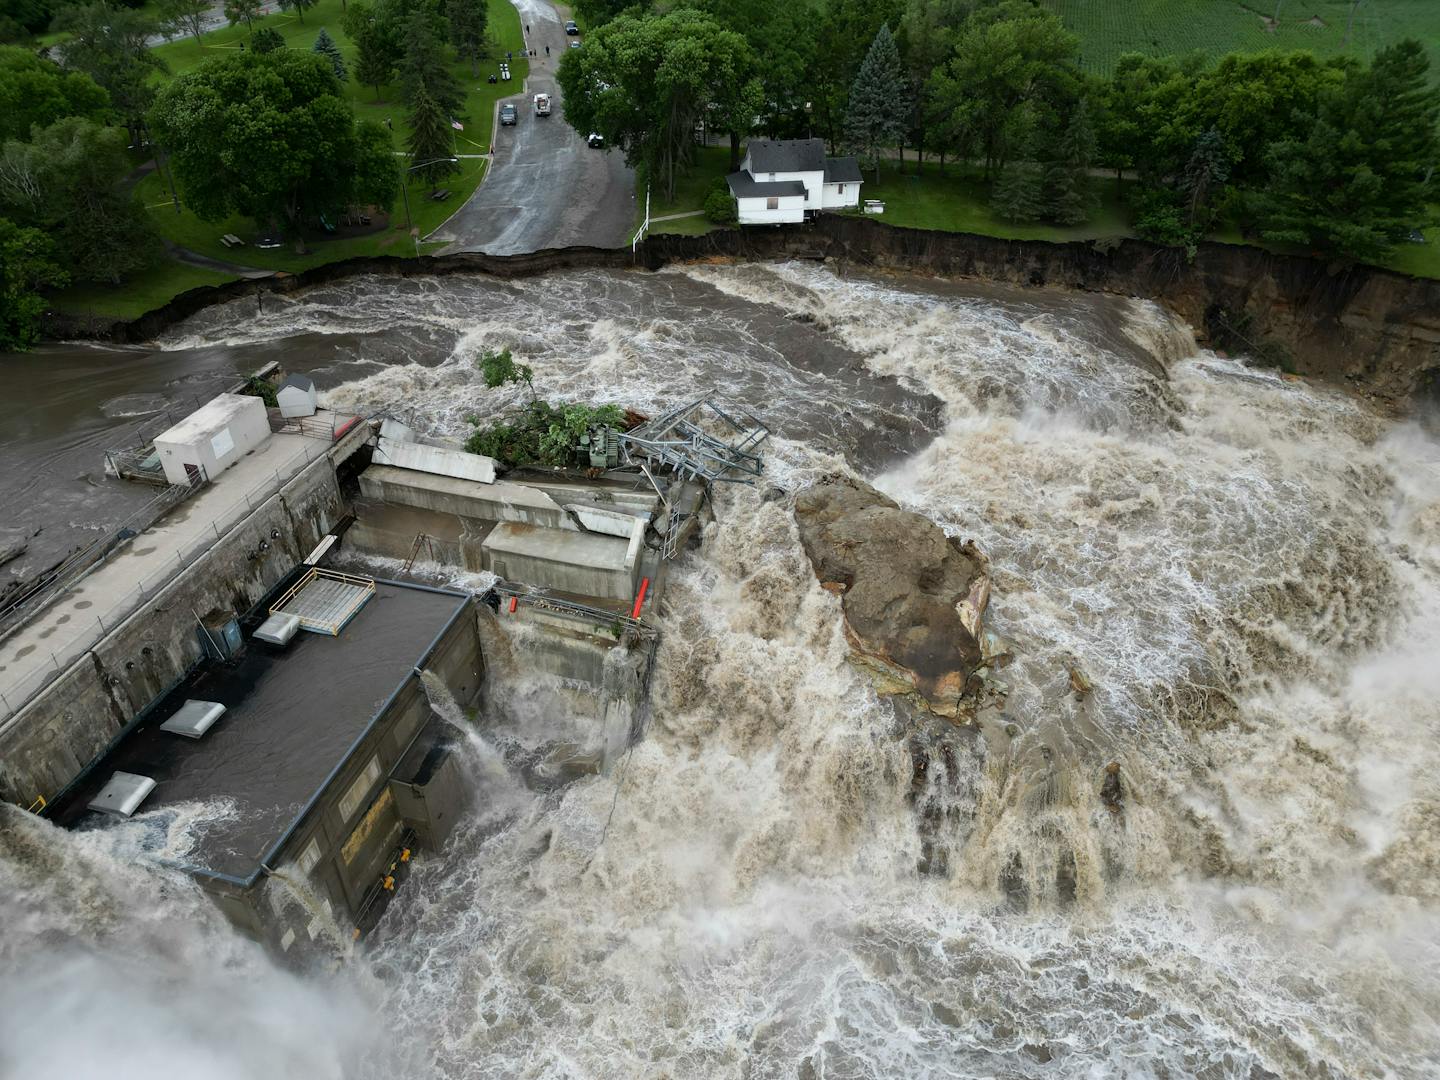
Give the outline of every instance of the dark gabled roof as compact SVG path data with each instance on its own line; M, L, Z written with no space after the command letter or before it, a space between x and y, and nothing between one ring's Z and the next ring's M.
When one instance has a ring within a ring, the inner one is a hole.
M825 165L824 144L821 139L802 140L752 140L748 145L752 173L823 171Z
M749 172L742 171L727 175L726 179L732 194L737 197L805 196L807 192L805 185L797 180L765 182L755 181Z
M307 376L296 374L288 375L276 390L294 387L307 392L315 388L313 383Z
M824 158L824 183L862 182L862 175L856 157Z

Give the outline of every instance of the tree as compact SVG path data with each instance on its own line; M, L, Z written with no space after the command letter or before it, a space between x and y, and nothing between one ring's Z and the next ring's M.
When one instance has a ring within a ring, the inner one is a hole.
M1066 30L1057 15L1019 0L1005 0L997 5L978 9L961 28L953 57L932 75L931 88L947 126L960 140L982 153L987 177L1001 171L1019 137L1026 105L1042 127L1053 126L1053 115L1064 112L1079 95L1080 79L1073 63L1079 40Z
M1090 168L1096 152L1097 141L1086 101L1082 98L1076 105L1067 121L1052 141L1053 147L1044 167L1044 195L1046 206L1046 216L1062 225L1076 225L1089 220L1096 207Z
M268 27L262 27L259 31L255 31L252 35L252 51L258 54L265 54L288 48L284 39L275 29Z
M63 71L58 65L23 48L0 46L0 144L9 139L28 139L32 128L38 126L44 127L66 116L82 116L97 120L104 119L110 110L108 96L87 74Z
M313 6L316 0L278 0L279 5L283 10L295 12L300 23L304 25L304 11Z
M7 142L0 154L0 198L23 224L43 228L57 243L58 256L75 278L119 284L130 273L151 264L159 254L159 242L138 206L119 185L131 168L123 131L72 116L35 132L32 143Z
M1434 196L1434 169L1440 158L1440 137L1435 126L1440 115L1440 93L1430 84L1425 50L1415 41L1405 41L1378 52L1368 70L1350 69L1342 86L1324 94L1306 129L1277 143L1269 157L1272 181L1253 200L1263 235L1268 240L1310 245L1348 258L1377 260L1431 215L1426 208Z
M385 24L379 19L375 10L365 3L357 2L355 7L347 9L342 22L345 31L357 48L355 75L357 82L373 87L379 101L382 87L392 78L399 55L394 40Z
M401 86L406 101L413 109L422 92L444 111L447 117L457 115L465 94L450 69L442 50L436 17L426 9L417 7L406 20L404 26L405 51L400 66Z
M814 46L810 53L811 65L806 74L806 96L814 99L816 124L834 154L838 147L845 128L844 120L848 97L867 51L882 25L896 25L901 17L904 0L829 0L823 6L818 20L807 11L804 17L817 23L810 32L814 38Z
M172 168L188 204L202 220L217 221L235 212L261 221L286 223L298 251L305 251L304 229L317 215L357 204L376 203L387 207L395 195L395 170L388 134L374 125L357 125L352 106L343 97L329 64L314 53L285 49L265 54L250 52L213 58L176 78L159 93L152 120L164 143L173 148Z
M158 32L158 24L138 12L109 6L98 0L88 4L63 9L56 18L55 29L69 35L60 48L63 66L68 70L84 72L109 94L112 104L129 130L133 144L142 142L146 113L156 95L150 78L155 72L167 70L165 64L149 46L149 39Z
M882 25L871 44L851 91L846 123L847 138L859 149L862 161L874 167L878 184L881 149L898 143L904 135L905 125L900 103L906 99L898 51L888 26Z
M224 13L229 25L234 26L243 21L252 35L252 48L253 46L253 20L262 14L262 0L226 0L224 7Z
M447 0L445 10L450 42L459 58L471 62L472 77L478 77L478 61L485 53L485 38L488 16L487 7L483 0Z
M161 19L161 24L167 36L176 34L189 33L199 42L205 29L206 18L211 9L209 0L161 0L158 6Z
M937 117L929 82L932 75L953 50L955 33L973 9L973 0L907 0L897 36L897 41L906 69L910 107L908 122L917 150L917 174L922 167L931 129L937 126ZM943 148L946 141L943 135L937 141Z
M763 90L754 74L754 56L742 35L722 27L713 17L692 9L679 9L663 15L622 15L591 33L583 49L567 51L557 75L565 99L567 123L580 133L598 132L625 152L628 163L659 184L673 200L676 175L690 161L695 123L709 112L729 131L758 109Z
M453 133L447 113L433 100L422 85L417 91L411 106L409 117L411 131L407 145L414 173L434 189L444 177L460 171L458 164L453 157Z
M322 26L312 47L312 51L326 58L330 64L337 81L344 83L347 79L346 67L339 47Z
M68 277L53 259L53 243L41 230L22 227L0 217L0 350L22 350L34 343L38 335L36 323L46 306L38 290L49 287L60 287L68 283Z
M1188 197L1187 216L1190 227L1203 231L1211 223L1209 209L1217 191L1221 189L1229 178L1231 165L1230 155L1224 139L1216 129L1212 128L1200 136L1188 161L1181 182L1181 188Z
M533 385L533 369L527 365L516 364L509 349L499 351L487 350L475 361L475 365L480 371L487 388L494 389L507 384L524 385L530 393L532 400L539 400Z

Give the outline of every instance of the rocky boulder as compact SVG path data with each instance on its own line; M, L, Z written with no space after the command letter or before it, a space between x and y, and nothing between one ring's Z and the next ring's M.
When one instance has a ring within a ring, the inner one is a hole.
M982 664L982 622L990 591L989 561L972 542L959 543L922 515L901 509L894 501L865 484L842 477L830 477L796 495L794 513L803 546L822 585L841 596L847 636L854 661L872 677L881 693L917 694L930 712L956 718L974 687L971 677Z

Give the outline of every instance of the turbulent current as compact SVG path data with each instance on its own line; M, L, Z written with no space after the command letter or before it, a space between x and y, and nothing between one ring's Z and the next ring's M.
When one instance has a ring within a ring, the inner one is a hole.
M670 578L646 738L604 772L558 786L529 783L502 752L567 733L602 740L515 657L499 664L471 754L482 805L442 852L425 858L375 934L326 973L284 973L233 935L187 883L137 866L227 807L75 837L14 813L1 819L0 1075L194 1076L677 1077L1440 1077L1440 446L1346 396L1198 350L1186 329L1146 302L907 280L842 278L817 265L700 266L654 275L587 272L513 282L360 280L269 305L219 307L177 328L163 348L301 355L336 407L389 410L429 433L454 434L515 398L483 387L470 361L480 349L508 347L534 368L540 393L651 408L710 392L748 407L772 426L765 484L721 492L715 522ZM861 477L989 554L995 579L989 622L1017 657L1002 674L1009 692L926 778L949 874L919 874L922 839L904 720L848 663L838 600L818 586L800 546L786 495L837 469Z

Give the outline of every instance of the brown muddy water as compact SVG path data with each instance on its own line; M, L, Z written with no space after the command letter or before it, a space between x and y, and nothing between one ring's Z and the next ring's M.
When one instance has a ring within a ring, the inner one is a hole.
M255 309L244 301L200 314L136 357L137 386L116 384L68 428L63 410L38 429L61 461L106 431L100 403L158 382L275 360L313 375L335 407L396 413L428 433L457 435L520 397L484 388L470 362L481 349L508 347L534 368L540 393L651 408L715 390L772 425L766 485L723 491L716 523L671 579L647 737L607 773L544 792L528 787L500 751L588 734L565 689L525 669L523 648L497 650L485 723L470 749L482 807L443 852L425 859L368 943L325 972L285 973L232 935L185 883L149 866L234 806L169 807L114 831L65 834L14 813L0 818L0 879L12 914L0 927L0 1073L241 1076L630 1077L1426 1077L1440 1074L1440 514L1440 449L1422 433L1331 390L1289 381L1207 353L1158 308L1138 301L902 279L842 279L820 265L783 264L557 275L516 282L358 280ZM831 470L851 471L989 553L996 578L990 625L1014 646L1005 704L929 782L943 805L950 876L923 877L902 720L847 663L838 603L813 580L783 496ZM1119 764L1123 812L1100 797L1108 764ZM1095 688L1076 696L1068 673L1078 666Z

